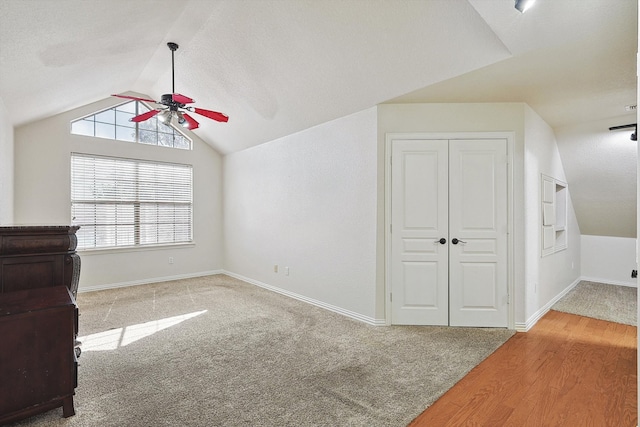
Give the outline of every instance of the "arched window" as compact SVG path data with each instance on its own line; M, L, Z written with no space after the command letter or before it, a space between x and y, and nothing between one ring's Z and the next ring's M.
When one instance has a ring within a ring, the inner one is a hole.
M140 101L131 101L71 122L71 134L81 135L167 147L181 149L191 149L191 140L171 125L160 122L154 117L139 123L131 122L130 119L145 112L150 111L149 107Z

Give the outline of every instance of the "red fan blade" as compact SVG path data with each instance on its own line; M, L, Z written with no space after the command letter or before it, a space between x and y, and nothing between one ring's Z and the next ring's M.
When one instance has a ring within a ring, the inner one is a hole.
M196 113L217 121L222 122L228 122L229 118L229 117L222 113L212 111L203 109L197 108L194 107L194 112Z
M152 117L156 115L160 112L160 110L154 109L134 117L130 119L130 121L135 122L141 122L147 120Z
M129 99L141 101L156 103L158 103L158 102L154 100L136 97L124 95L114 94L112 94L112 96L127 99Z
M183 95L175 93L175 94L172 95L172 99L175 103L176 102L183 104L193 103L196 102L192 99Z
M187 128L191 130L193 130L199 127L199 123L193 118L186 113L183 113L183 116L189 125Z

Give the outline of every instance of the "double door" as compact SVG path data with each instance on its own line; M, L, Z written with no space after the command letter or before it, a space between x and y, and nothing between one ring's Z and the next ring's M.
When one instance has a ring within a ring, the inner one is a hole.
M391 257L389 265L391 285L391 320L394 324L468 326L485 327L508 327L508 277L507 144L505 139L452 140L392 140L391 185Z

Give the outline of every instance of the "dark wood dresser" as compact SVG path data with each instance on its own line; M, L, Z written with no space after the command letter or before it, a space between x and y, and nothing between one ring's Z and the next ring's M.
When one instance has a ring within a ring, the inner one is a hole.
M74 415L73 398L77 384L77 360L75 346L78 324L78 312L74 297L66 286L55 286L0 293L0 425L62 406L64 418Z
M41 287L64 286L70 289L75 298L77 292L80 269L80 258L76 253L77 240L76 233L78 226L0 226L0 293Z

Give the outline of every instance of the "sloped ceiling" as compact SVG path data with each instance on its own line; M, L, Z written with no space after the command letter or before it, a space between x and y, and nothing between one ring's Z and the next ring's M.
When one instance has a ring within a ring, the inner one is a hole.
M0 33L2 48L0 67L3 76L0 93L9 107L11 118L17 125L117 93L130 90L157 98L171 91L171 56L165 42L173 41L181 45L176 54L176 91L196 99L199 107L225 112L231 118L228 124L203 123L197 134L224 153L240 150L373 106L390 98L447 78L479 68L509 57L509 51L466 0L427 1L363 0L303 0L143 1L67 1L31 0L27 2L10 0L2 2Z
M512 16L503 1L468 0L504 43L512 54L510 58L469 73L448 79L392 99L387 102L526 102L555 130L573 204L582 234L636 238L637 168L637 144L629 139L633 130L609 132L609 127L636 123L636 113L625 111L625 106L636 104L636 58L638 34L637 5L636 0L606 1L540 0L525 14Z
M592 164L577 164L575 153L566 157L562 139L584 132L584 124L602 120L621 125L636 118L624 111L624 105L635 104L635 57L637 49L637 5L635 0L541 0L524 15L515 10L513 0L62 0L0 0L0 99L8 109L11 122L17 126L108 97L112 93L132 91L157 99L171 91L171 55L165 43L172 41L181 45L176 54L176 91L196 99L198 107L224 112L231 117L226 125L202 118L197 135L223 154L241 150L385 102L479 102L508 101L527 102L554 128L564 130L559 141L573 199L606 200L599 190L573 184L584 169L594 170ZM596 223L607 221L602 215L593 220L578 212L580 224L592 234L610 233ZM635 172L624 169L611 178L635 182ZM621 233L635 236L635 220Z

